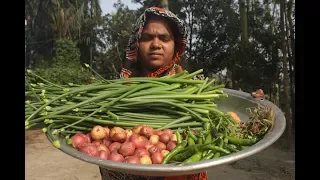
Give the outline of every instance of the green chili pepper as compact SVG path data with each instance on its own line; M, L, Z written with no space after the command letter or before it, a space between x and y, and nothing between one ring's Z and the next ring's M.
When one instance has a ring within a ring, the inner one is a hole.
M198 152L201 152L210 150L215 151L222 152L226 154L230 154L230 152L229 151L224 149L221 147L216 146L211 143L207 144L205 144L199 145L201 144L197 144L190 146L189 146L182 151L178 154L173 157L172 156L172 160L179 161L179 162L183 161L188 158L192 156L194 154Z
M219 158L221 154L219 153L221 152L216 152L213 157L213 159L218 158ZM224 140L222 139L220 139L220 142L219 147L223 147L224 143ZM226 137L225 139L227 139Z
M239 152L239 150L233 147L229 144L224 144L224 147L229 150L233 152Z
M192 156L185 160L184 159L184 163L186 163L197 162L201 160L202 156L202 152L198 152L192 155Z
M188 146L195 145L195 143L194 139L188 136L187 140Z
M176 130L175 134L177 138L177 144L180 144L182 141L182 137L179 131L180 130Z
M202 138L201 137L197 139L197 144L203 144Z
M211 142L212 140L212 134L210 133L208 133L206 138L204 144L207 144ZM208 151L204 151L204 154L203 152L204 156L208 154L209 152Z
M197 141L197 137L193 134L189 126L188 127L187 135L193 139L195 141Z
M249 146L254 144L258 141L255 139L242 139L230 136L227 136L228 141L233 144L243 146Z
M205 122L203 125L204 131L210 131L211 128L209 127L211 126L210 122Z
M203 160L208 160L214 157L214 153L212 152L209 153L205 156L201 159Z
M216 151L227 154L231 154L229 153L231 152L221 147L210 144L208 145L207 145L201 149L206 150L211 150Z
M183 141L175 147L172 151L165 156L162 162L162 164L166 164L170 159L180 152L186 147L187 143L186 141Z
M249 147L247 146L240 146L241 148L241 150L243 150Z
M238 147L236 145L232 144L227 144L230 146L236 149L238 149Z
M204 143L205 144L210 143L212 141L212 137L211 133L207 133L209 134L207 135L205 140Z
M190 157L197 152L199 152L201 147L206 145L198 144L194 144L196 145L189 146L187 147L178 154L172 157L172 160L179 161L181 162Z

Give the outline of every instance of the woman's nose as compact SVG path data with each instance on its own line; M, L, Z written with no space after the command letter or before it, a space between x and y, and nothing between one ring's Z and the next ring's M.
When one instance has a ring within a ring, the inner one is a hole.
M162 46L159 40L157 39L159 38L154 38L151 44L151 49L161 49L162 47Z

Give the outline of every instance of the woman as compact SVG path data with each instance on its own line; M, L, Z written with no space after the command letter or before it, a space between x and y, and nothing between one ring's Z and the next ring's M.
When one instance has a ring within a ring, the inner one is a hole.
M121 78L140 77L160 77L166 75L172 75L183 70L181 66L179 65L180 59L184 53L184 49L187 41L186 37L187 33L184 22L171 12L157 7L152 7L145 10L145 11L139 18L134 28L126 50L126 55L120 75ZM207 173L205 172L197 174L185 176L161 177L138 176L111 171L106 169L100 168L100 172L103 180L141 180L145 179L164 180L207 180Z

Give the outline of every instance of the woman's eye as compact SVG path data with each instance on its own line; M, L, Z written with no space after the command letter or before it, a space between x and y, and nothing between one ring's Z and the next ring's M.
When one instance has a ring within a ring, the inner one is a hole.
M144 34L143 34L140 39L142 41L148 41L152 40L152 36Z
M172 38L168 35L163 35L159 36L159 39L164 42L170 41L171 39Z

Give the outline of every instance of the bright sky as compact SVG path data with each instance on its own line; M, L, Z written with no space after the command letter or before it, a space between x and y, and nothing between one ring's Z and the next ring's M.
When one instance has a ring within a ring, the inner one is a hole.
M100 5L103 12L103 14L110 13L115 11L115 7L114 9L113 4L117 2L119 0L100 0ZM136 9L140 7L142 6L139 4L134 3L130 2L133 0L121 0L121 2L129 7L129 9Z
M113 12L115 11L115 7L114 9L113 4L117 2L119 0L100 0L100 5L103 12L103 15L109 13ZM129 9L136 9L142 6L140 4L132 3L131 0L121 0L121 2L129 7ZM25 19L25 24L26 26L27 22Z

